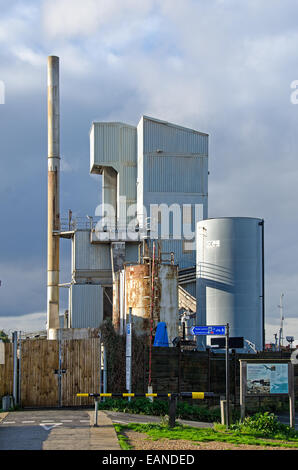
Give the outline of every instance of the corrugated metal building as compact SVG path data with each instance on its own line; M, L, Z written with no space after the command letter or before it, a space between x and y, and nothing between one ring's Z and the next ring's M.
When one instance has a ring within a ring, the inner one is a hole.
M94 244L90 242L90 230L75 230L72 240L72 281L80 283L86 282L93 283L98 283L110 285L112 284L112 269L111 264L110 243Z
M90 131L90 173L102 175L102 205L100 213L95 212L103 221L87 230L74 230L72 237L72 282L69 298L70 321L76 325L93 326L104 314L105 287L112 288L114 256L112 252L112 243L116 241L124 243L124 261L131 263L138 262L138 240L141 240L146 228L150 227L150 238L162 237L162 251L168 253L173 252L175 261L179 268L195 267L195 230L196 222L208 217L208 135L197 131L146 116L142 117L137 127L119 122L93 122ZM192 292L195 278L182 286ZM128 223L135 235L133 240L127 233ZM98 238L98 232L104 233L104 238Z
M103 178L102 183L102 205L111 204L114 208L116 217L118 220L118 225L125 226L127 222L123 216L121 205L121 196L126 198L127 207L137 203L136 181L137 177L137 131L136 127L126 124L116 122L112 123L98 122L93 122L90 131L90 172L93 174L102 174Z
M103 287L99 285L77 284L73 284L70 289L70 307L69 316L70 320L69 327L74 328L98 328L101 324L103 320L103 313L104 291Z
M145 216L150 217L151 225L155 224L156 230L163 240L163 250L169 252L173 251L175 255L175 262L182 268L195 265L195 230L196 222L208 217L208 135L194 130L149 117L143 116L138 125L138 148L137 191L138 217L141 223L145 223ZM156 214L156 207L163 204L173 208L169 221L169 236L163 236L162 222L164 222L163 217ZM182 233L182 240L175 232L179 224L186 231L193 235L190 241L188 234ZM175 210L178 206L181 210L175 215ZM175 224L173 223L174 217L179 217Z

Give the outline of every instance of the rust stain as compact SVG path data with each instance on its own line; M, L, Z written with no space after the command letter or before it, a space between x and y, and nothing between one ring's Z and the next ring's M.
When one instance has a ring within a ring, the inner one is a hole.
M133 315L134 329L138 335L146 333L148 334L150 327L150 318L151 296L151 287L150 268L149 264L139 264L125 267L126 291L126 301L127 309L131 306Z
M149 340L151 321L151 313L153 320L153 333L155 332L157 325L160 321L167 321L171 330L178 320L178 266L162 264L155 258L154 269L154 289L152 292L152 262L142 264L128 265L124 267L125 273L125 291L126 311L127 315L130 307L132 310L132 319L134 326L134 331L138 336L143 335ZM113 290L114 289L113 321L115 329L119 329L120 317L119 307L121 299L119 297L119 281L115 275ZM152 300L155 302L152 309ZM177 302L174 301L177 297Z
M150 317L150 278L149 265L145 264L139 264L141 265L130 266L126 267L126 273L125 271L126 281L126 295L127 307L137 308L141 310L144 317Z

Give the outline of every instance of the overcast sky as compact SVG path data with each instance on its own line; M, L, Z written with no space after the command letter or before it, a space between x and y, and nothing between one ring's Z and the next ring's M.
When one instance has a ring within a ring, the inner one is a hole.
M47 104L47 55L60 56L61 136L62 174L61 179L61 213L71 209L77 215L93 214L100 201L100 178L89 175L89 131L92 120L125 122L136 125L142 113L209 133L210 137L209 217L228 216L247 216L265 218L266 292L266 341L272 341L279 328L280 319L278 306L280 294L284 292L285 335L294 335L298 342L298 248L297 244L298 224L296 203L298 199L298 106L291 102L291 83L298 78L298 53L297 0L84 0L0 1L0 80L5 84L5 104L0 104L0 189L1 195L0 328L32 330L45 327L46 316ZM61 258L61 282L69 281L70 243L63 239ZM63 292L61 309L67 308L67 297Z

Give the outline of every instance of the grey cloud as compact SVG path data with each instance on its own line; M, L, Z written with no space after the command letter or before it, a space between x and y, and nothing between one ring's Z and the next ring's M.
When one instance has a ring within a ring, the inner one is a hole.
M1 70L0 79L7 80L7 105L0 107L0 133L1 173L1 219L3 226L15 226L16 214L23 229L23 239L18 231L1 230L2 261L21 259L25 263L34 263L35 269L44 268L46 233L45 221L46 187L46 64L23 60L16 53L16 46L23 37L25 52L33 51L33 59L53 53L61 56L61 152L72 171L62 173L62 210L72 209L83 215L91 212L99 202L99 181L89 177L89 129L92 120L120 120L136 124L141 114L147 114L210 133L209 216L242 215L265 218L266 227L266 313L268 324L274 324L279 313L276 307L280 292L285 292L289 317L295 318L297 298L295 288L298 251L296 237L298 227L296 211L297 187L297 131L298 107L290 103L290 83L297 78L296 55L298 43L295 12L298 2L277 0L269 3L263 0L244 2L236 0L201 2L189 0L185 2L164 0L160 2L148 2L153 25L144 33L132 23L148 21L148 14L141 11L131 14L127 27L119 30L117 22L112 20L101 28L92 30L89 35L65 37L61 34L50 37L39 29L33 34L36 23L36 10L17 31L15 44L0 43ZM39 311L45 303L43 287L40 283L40 300L27 294L27 313ZM68 249L65 245L63 276L67 277ZM34 284L33 278L28 277L28 287ZM23 314L15 302L14 311ZM135 40L130 31L139 32ZM30 207L29 223L26 211ZM121 32L125 38L121 45Z

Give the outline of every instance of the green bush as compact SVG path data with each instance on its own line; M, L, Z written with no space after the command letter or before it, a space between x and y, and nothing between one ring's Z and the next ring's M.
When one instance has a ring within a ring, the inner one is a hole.
M298 437L298 432L286 425L281 423L278 419L273 413L266 412L264 413L257 413L253 416L247 417L241 422L231 425L231 430L236 430L250 432L248 431L257 432L262 436L271 437L277 436L284 437Z
M177 418L188 420L193 420L207 422L215 422L220 421L220 409L218 408L211 410L204 406L192 405L186 402L178 402L177 407Z

